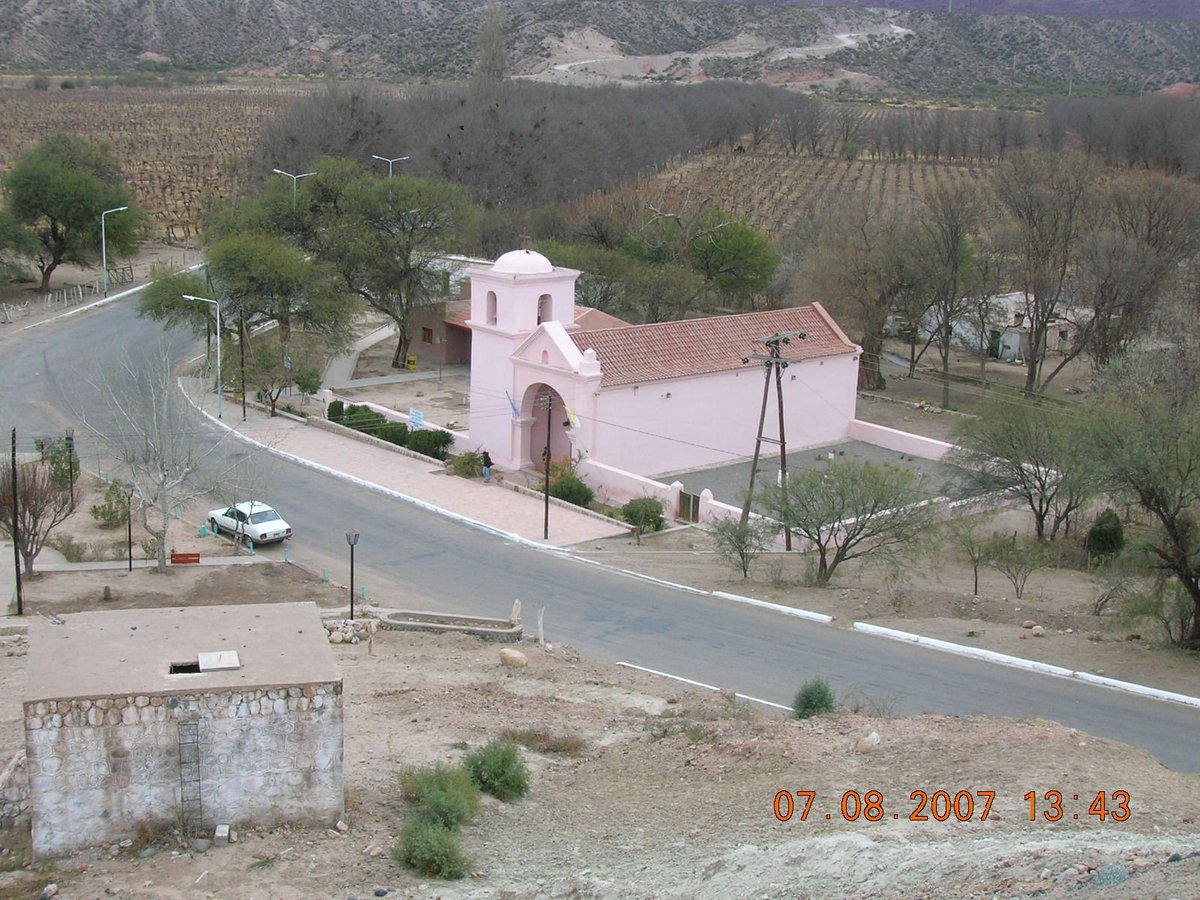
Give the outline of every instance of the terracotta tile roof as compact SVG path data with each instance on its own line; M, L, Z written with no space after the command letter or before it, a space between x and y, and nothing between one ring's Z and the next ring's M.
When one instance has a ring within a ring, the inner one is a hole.
M584 331L591 331L602 329L628 327L630 323L610 314L597 309L583 306L575 306L575 323Z
M824 358L854 352L858 349L818 304L786 309L571 333L571 338L580 350L594 349L602 364L602 387L606 387L723 372L760 365L756 362L742 364L742 357L766 351L753 343L778 332L799 331L807 333L807 339L793 342L784 348L783 357L793 360Z

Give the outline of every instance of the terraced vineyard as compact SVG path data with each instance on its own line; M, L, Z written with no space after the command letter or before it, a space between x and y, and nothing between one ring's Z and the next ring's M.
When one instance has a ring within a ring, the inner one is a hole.
M817 217L835 202L844 202L850 195L866 195L876 199L885 208L895 208L902 213L913 210L928 187L943 181L980 180L989 168L959 162L892 161L869 159L850 160L765 153L731 154L727 151L715 151L681 164L657 176L658 188L671 199L682 202L688 198L709 197L721 209L745 219L777 240L795 231L797 225Z
M293 96L277 93L225 93L128 89L103 90L0 90L0 175L10 170L16 157L48 135L62 130L110 144L134 193L136 202L149 212L155 234L170 241L187 242L195 237L205 198L230 196L246 176L243 162L258 140L263 123L293 100Z

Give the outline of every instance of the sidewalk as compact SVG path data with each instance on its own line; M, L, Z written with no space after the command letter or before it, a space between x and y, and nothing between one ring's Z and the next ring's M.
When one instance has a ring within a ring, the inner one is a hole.
M497 484L447 475L444 467L433 461L424 461L315 428L283 415L272 418L267 413L248 406L246 422L241 422L240 407L226 402L224 427L235 432L235 438L249 441L316 470L366 486L385 495L514 539L542 546L561 547L630 533L625 524L551 504L549 516L549 540L543 540L544 501ZM215 424L215 394L203 395L203 411Z

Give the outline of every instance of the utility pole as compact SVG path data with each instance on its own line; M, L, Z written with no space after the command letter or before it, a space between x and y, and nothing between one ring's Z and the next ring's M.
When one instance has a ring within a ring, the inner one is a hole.
M547 386L546 404L547 420L546 418L547 430L546 445L543 452L544 468L544 530L543 539L548 540L550 485L551 437L553 395Z
M24 616L24 604L22 580L19 533L17 456L17 432L15 426L12 430L11 445L11 475L12 501L12 534L14 550L14 562L15 586L18 616Z
M748 521L756 473L763 442L776 443L780 448L780 473L781 489L786 499L787 485L785 415L782 374L791 363L782 357L782 348L795 340L807 340L806 332L794 331L777 333L754 343L765 348L767 353L755 353L743 358L743 364L754 360L762 362L764 367L764 388L757 435L746 498L743 507L741 521L743 525ZM765 437L763 432L772 373L776 384L779 435L778 439ZM791 531L785 526L785 549L792 550Z

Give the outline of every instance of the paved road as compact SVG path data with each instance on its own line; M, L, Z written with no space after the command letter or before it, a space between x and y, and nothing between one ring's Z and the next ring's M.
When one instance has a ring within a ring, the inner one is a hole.
M363 581L390 585L413 606L491 615L506 615L514 598L522 598L528 621L544 605L547 637L572 643L586 653L607 660L623 660L786 704L805 679L827 677L839 691L852 686L887 701L896 713L936 712L1049 718L1089 732L1147 748L1171 768L1200 771L1200 710L987 664L794 619L644 582L549 552L517 545L403 504L385 502L376 494L283 461L270 461L260 471L264 495L284 497L297 534L292 553L312 567L344 565L346 522L364 532L355 557ZM112 360L114 348L131 347L136 352L155 344L159 327L134 318L129 300L111 306L3 341L0 375L7 389L0 403L0 424L29 433L58 429L68 420L58 411L89 399L78 386L82 361Z

